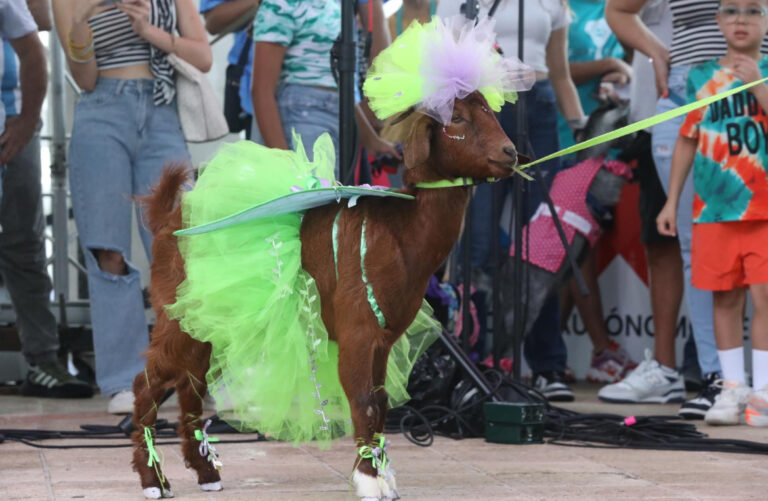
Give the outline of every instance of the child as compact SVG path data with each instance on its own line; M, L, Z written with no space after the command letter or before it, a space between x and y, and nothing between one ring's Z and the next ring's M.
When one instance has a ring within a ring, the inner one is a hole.
M657 218L659 233L672 236L676 234L676 216L681 190L693 164L694 168L694 223L692 249L692 283L695 287L714 291L714 328L723 377L723 390L705 416L707 424L737 424L744 421L755 426L768 426L768 172L768 86L763 83L688 115L680 131L673 156L668 200ZM727 41L727 55L693 68L688 75L688 100L694 101L768 76L768 58L760 55L761 42L768 31L768 0L722 0L717 16L718 24ZM742 319L746 288L750 290L755 307L751 331L753 347L753 391L745 385Z

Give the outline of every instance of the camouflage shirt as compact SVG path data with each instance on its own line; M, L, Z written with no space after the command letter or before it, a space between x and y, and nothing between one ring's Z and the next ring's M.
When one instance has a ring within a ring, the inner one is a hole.
M337 87L330 68L330 54L333 43L339 34L341 25L340 2L336 0L263 0L255 20L253 37L255 42L270 42L285 46L286 50L279 78L280 83L289 83L333 88Z

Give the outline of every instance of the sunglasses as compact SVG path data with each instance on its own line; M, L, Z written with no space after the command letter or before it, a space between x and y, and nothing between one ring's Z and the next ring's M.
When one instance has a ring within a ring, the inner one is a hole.
M733 6L723 6L718 8L718 11L726 22L733 22L737 20L740 15L750 21L755 21L764 16L768 15L768 8L752 7L741 8Z

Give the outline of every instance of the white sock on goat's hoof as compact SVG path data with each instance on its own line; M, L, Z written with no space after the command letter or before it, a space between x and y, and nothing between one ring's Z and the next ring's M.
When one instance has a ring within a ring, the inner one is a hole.
M146 499L161 499L162 497L162 493L160 488L156 487L149 487L143 489L143 493Z
M221 491L223 488L220 481L216 481L216 482L205 483L201 484L200 485L201 490L206 491Z
M373 477L362 473L358 470L355 470L352 478L352 482L356 489L356 495L364 501L379 501L383 496L382 490L379 482L378 477Z

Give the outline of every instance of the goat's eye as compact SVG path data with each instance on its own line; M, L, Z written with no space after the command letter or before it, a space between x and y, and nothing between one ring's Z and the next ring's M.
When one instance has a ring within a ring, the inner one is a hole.
M464 118L459 115L454 115L452 118L452 123L459 123L465 120L464 119Z

